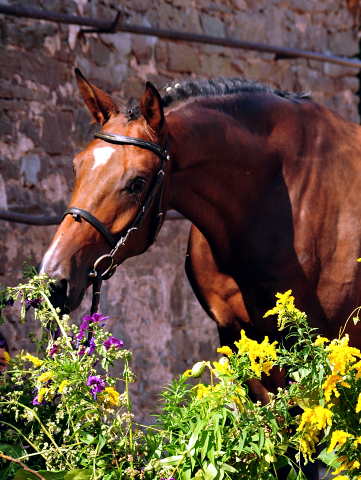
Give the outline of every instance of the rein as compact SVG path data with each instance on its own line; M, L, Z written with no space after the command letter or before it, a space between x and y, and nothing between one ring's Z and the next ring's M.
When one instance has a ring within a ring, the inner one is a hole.
M114 259L118 251L125 246L131 235L135 231L139 230L159 191L157 214L145 247L141 253L144 253L155 241L161 227L164 215L161 208L166 162L170 160L168 153L168 136L166 142L165 149L154 143L141 139L103 132L95 132L94 137L109 143L119 145L133 145L151 151L160 157L162 162L146 198L126 232L118 241L105 225L89 212L83 209L76 207L70 207L64 212L63 219L68 215L72 215L75 221L81 222L81 217L85 220L101 233L107 240L111 247L111 251L107 254L103 255L96 260L88 277L93 279L93 294L91 310L91 315L97 311L100 299L102 281L110 278L115 272L117 265ZM104 259L109 259L109 265L101 274L97 272L97 268Z

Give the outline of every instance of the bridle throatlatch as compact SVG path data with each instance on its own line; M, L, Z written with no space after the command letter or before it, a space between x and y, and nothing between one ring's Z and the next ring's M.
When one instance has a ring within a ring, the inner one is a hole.
M85 210L77 207L70 207L64 212L63 219L67 215L72 215L75 221L81 222L81 217L85 220L100 232L107 240L112 248L109 254L103 255L96 260L92 269L88 276L93 279L93 296L91 310L91 315L97 312L100 298L100 293L102 281L110 278L115 272L117 265L114 259L118 251L124 247L133 232L139 230L159 191L157 214L143 253L154 243L162 225L164 215L161 207L166 163L170 158L168 154L168 136L166 142L165 149L154 143L141 139L103 132L95 132L94 137L109 143L119 145L133 145L151 151L160 157L162 163L156 175L146 198L138 211L136 216L127 230L124 236L117 240L107 227L94 216ZM104 259L109 259L109 266L100 274L96 269Z

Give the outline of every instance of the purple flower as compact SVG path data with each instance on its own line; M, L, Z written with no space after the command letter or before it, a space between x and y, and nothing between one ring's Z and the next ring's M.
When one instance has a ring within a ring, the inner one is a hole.
M79 340L82 340L84 336L85 332L85 331L88 327L89 326L87 320L83 319L83 321L81 325L80 326L79 334L75 337ZM78 348L78 342L76 348Z
M96 358L92 365L92 369L93 368L98 364L99 360L100 359Z
M4 348L5 346L5 342L6 344L5 340L0 340L0 348Z
M8 296L10 297L6 300L4 302L5 305L13 306L14 302L14 300L12 296Z
M93 337L90 339L88 355L91 355L96 348L96 344Z
M87 314L84 318L83 316L83 320L85 320L89 322L93 322L97 323L101 321L104 321L110 317L108 316L104 317L103 315L98 313L94 313L92 316L88 315Z
M38 395L36 395L32 401L32 404L35 405L40 405L40 402L38 400Z
M33 307L36 308L38 308L43 301L43 298L41 297L37 297L39 298L24 300L24 303L28 304Z
M93 394L95 401L97 398L97 394L103 391L105 387L104 382L101 378L100 376L91 376L91 374L88 378L86 385L91 386L90 392Z
M57 346L55 346L57 345L53 346L49 352L49 356L51 356L58 352Z
M61 331L59 326L57 326L57 329L52 331L52 336L55 341L61 334Z
M115 338L113 336L104 342L104 346L106 349L108 351L113 344L115 348L118 348L122 346L123 345L123 341Z

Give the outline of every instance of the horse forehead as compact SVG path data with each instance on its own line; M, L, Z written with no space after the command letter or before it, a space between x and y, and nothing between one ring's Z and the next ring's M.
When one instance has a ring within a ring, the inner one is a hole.
M94 162L92 167L92 171L93 170L102 165L106 165L108 161L116 150L113 147L109 146L101 146L103 147L98 147L94 148L93 153Z

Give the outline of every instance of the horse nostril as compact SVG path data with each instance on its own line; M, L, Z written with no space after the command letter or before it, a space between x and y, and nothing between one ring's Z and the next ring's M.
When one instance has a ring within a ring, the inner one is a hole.
M62 279L55 281L57 282L49 284L50 294L51 292L50 299L51 302L55 308L59 307L64 312L66 305L68 301L68 287L69 285L67 279Z

